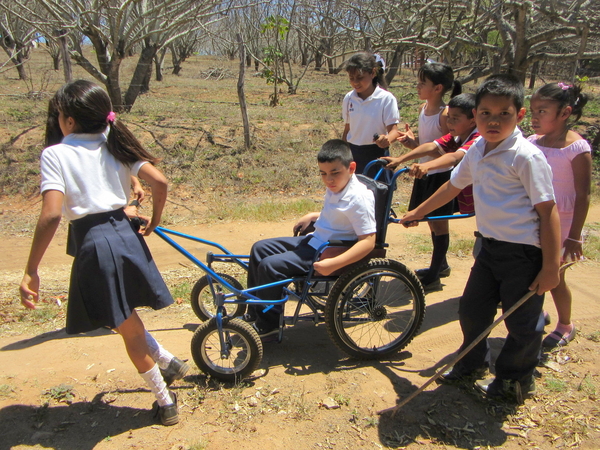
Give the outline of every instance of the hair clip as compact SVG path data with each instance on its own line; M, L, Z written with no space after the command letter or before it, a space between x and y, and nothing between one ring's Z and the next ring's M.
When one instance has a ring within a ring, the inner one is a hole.
M573 86L569 85L568 85L561 82L559 82L558 85L562 90L567 90Z
M377 53L374 54L376 62L377 63L381 63L382 68L385 72L386 67L385 62L385 60Z
M115 112L112 111L111 110L107 116L107 122L112 123L115 121L116 117L116 116Z

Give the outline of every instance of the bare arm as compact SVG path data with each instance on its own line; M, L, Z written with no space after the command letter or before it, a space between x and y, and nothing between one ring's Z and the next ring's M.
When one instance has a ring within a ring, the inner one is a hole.
M144 200L145 196L145 193L141 184L138 178L134 176L131 176L131 187L136 200L140 203Z
M397 139L400 142L406 147L410 149L416 148L419 144L419 139L415 137L408 123L405 123L405 131L399 131L399 135Z
M312 222L316 222L320 215L320 212L312 212L314 213L309 213L299 219L296 223L293 228L293 233L302 233Z
M62 204L64 196L62 192L54 190L49 190L42 193L43 197L42 210L38 219L27 264L25 269L25 273L20 285L20 290L21 302L26 308L35 309L35 304L38 300L39 296L39 276L37 272L40 263L57 229L61 219L62 213Z
M539 294L549 291L558 285L559 281L560 249L560 222L555 202L551 200L534 205L540 219L540 241L543 258L542 268L528 289L534 290Z
M450 181L448 181L438 189L434 194L412 211L408 211L402 218L400 222L402 224L406 227L411 226L411 222L413 223L424 218L425 215L446 204L460 193L462 190L452 185Z
M337 256L320 261L314 262L314 268L323 275L326 276L341 268L358 261L365 257L373 250L375 243L376 233L358 236L358 242L357 242L345 252Z
M461 151L455 151L457 152L447 153L431 161L422 164L416 163L412 165L409 174L417 178L421 178L426 175L432 170L453 167L457 165L464 157L465 153Z
M381 157L389 162L385 167L391 168L395 168L399 165L407 161L420 158L426 156L439 156L438 147L434 142L431 142L420 145L409 152L399 157Z
M346 123L344 127L342 138L343 141L347 142L347 136L350 130L350 126L349 123Z
M162 213L167 197L167 179L156 167L149 163L141 166L137 175L151 186L152 193L153 213L150 221L147 225L144 232L145 236L149 235L160 223Z
M583 255L583 251L581 242L581 234L589 208L590 201L592 163L591 153L581 153L572 160L572 167L574 178L576 196L574 206L573 218L567 239L562 244L565 249L564 256L565 259L571 258L578 261Z
M400 135L400 133L398 129L397 124L393 124L386 127L387 131L387 135L383 135L379 136L377 140L374 141L376 145L377 145L381 148L387 148L394 142L395 142Z

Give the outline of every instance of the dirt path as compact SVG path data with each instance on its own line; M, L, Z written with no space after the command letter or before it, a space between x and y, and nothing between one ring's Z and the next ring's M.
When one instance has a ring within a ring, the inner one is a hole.
M473 261L469 254L462 257L451 257L452 276L444 280L444 290L427 296L427 315L418 337L391 361L362 363L345 358L330 341L322 323L302 322L286 329L282 344L266 344L261 369L265 374L240 386L224 386L201 375L190 376L175 385L181 408L181 423L171 429L156 425L148 409L153 399L129 362L119 336L103 331L70 338L60 329L43 333L13 334L7 325L0 336L0 450L12 448L116 449L133 448L155 449L312 448L351 449L412 447L427 448L472 448L483 445L514 449L529 446L552 448L569 442L550 419L554 411L546 405L557 400L542 387L541 399L529 401L516 412L502 409L463 389L434 385L393 418L377 416L376 411L389 407L425 382L462 343L457 316L457 304ZM600 344L582 337L598 330L600 314L598 263L584 262L570 270L568 276L574 297L573 318L581 333L569 349L551 357L557 372L567 374L580 388L587 377L600 390ZM142 311L147 328L171 351L181 357L190 358L189 340L198 322L187 300L162 312ZM292 223L226 223L176 229L219 242L235 252L246 253L253 242L262 238L289 234ZM0 240L0 272L5 290L11 285L15 292L31 241L27 237L4 236ZM407 230L399 226L389 227L390 256L415 269L428 264L428 254L416 254L411 242L429 233L425 226ZM189 262L154 235L147 240L160 269L171 276L180 273L181 283L193 283L200 272L190 268ZM66 289L70 259L64 253L64 231L57 236L43 262L43 277L53 289ZM571 404L573 416L579 414L590 425L579 435L577 447L593 449L600 435L598 408ZM452 222L452 239L470 239L474 228L474 219ZM65 391L74 395L70 406L60 402L62 385L73 386ZM185 246L204 260L205 246L194 243ZM600 207L594 206L588 221L600 223ZM330 410L321 405L330 396L341 406ZM492 342L499 341L506 331L501 325L493 334ZM554 370L542 368L544 379L553 377ZM555 313L550 300L546 304L553 317ZM575 396L577 389L565 396Z

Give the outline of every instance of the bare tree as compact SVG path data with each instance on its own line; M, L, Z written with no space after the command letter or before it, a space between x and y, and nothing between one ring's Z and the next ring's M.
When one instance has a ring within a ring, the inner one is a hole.
M15 67L18 73L19 79L26 80L27 76L24 65L29 57L32 44L35 39L36 29L21 18L22 12L15 5L11 5L11 0L0 0L0 46L4 50L8 57Z
M70 56L83 68L106 87L116 110L129 110L139 95L152 67L152 62L158 50L162 47L167 46L183 34L195 29L200 29L211 20L221 20L228 9L233 7L233 1L225 2L214 0L175 0L167 2L160 0L142 0L133 2L128 0L113 0L109 2L100 0L72 0L68 2L61 0L12 0L12 4L17 5L26 12L29 22L41 30L52 29L64 29L83 33L94 48L96 63L88 58L78 42L71 42ZM131 79L125 94L121 90L120 78L122 61L137 48L142 48ZM48 17L38 13L33 9L32 4L37 4L44 8ZM185 31L181 31L185 25Z

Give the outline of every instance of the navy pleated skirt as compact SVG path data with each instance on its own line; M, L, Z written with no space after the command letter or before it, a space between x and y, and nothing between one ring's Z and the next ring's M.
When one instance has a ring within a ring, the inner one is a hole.
M173 300L154 262L143 237L136 232L122 209L104 213L92 214L72 222L72 236L75 252L70 281L66 329L68 334L82 333L102 327L117 328L128 318L135 307L150 307L156 310L172 304Z

